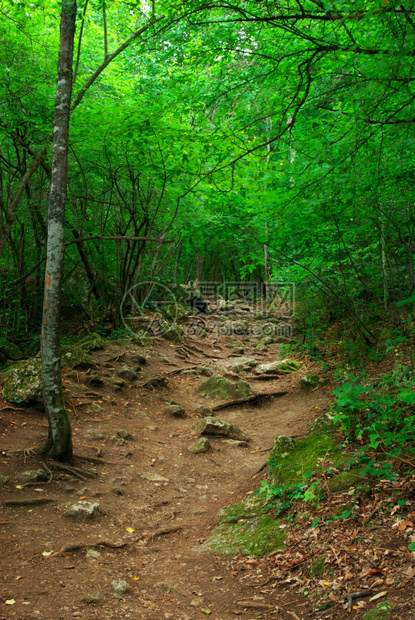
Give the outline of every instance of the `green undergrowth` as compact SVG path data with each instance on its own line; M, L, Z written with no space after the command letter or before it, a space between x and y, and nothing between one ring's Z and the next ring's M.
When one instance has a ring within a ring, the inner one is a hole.
M370 489L381 481L394 479L415 472L414 418L415 390L412 370L398 360L388 372L369 378L363 375L354 376L349 372L339 375L331 410L314 421L305 438L298 440L283 436L276 437L268 461L268 480L264 480L252 495L242 503L227 507L219 513L219 525L205 544L206 550L226 554L263 555L283 546L286 533L300 514L309 518L311 528L319 521L312 517L327 499L334 495L347 492L349 499L335 509L325 522L348 518L354 514L353 496L370 494Z

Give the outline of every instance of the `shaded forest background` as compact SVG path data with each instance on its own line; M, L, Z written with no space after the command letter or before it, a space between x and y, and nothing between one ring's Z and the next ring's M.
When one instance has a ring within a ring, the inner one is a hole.
M138 281L152 279L166 284L193 280L295 282L302 329L349 317L367 342L375 342L372 321L380 321L384 312L401 322L414 302L414 62L415 14L413 1L321 2L317 0L278 2L135 2L88 0L78 5L66 218L66 249L63 300L63 315L81 328L121 329L119 306L126 291ZM0 344L32 342L41 322L57 56L59 41L59 6L44 0L37 2L1 2L0 95Z

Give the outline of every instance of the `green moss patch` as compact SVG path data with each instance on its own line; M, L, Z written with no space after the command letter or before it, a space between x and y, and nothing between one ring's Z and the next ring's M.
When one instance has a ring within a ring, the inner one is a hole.
M240 519L236 524L225 523L215 528L212 535L201 547L206 551L226 555L235 555L240 554L257 556L258 557L265 555L276 549L284 548L285 530L280 529L281 520L275 519L270 515L266 514L248 519Z
M363 615L363 620L387 620L390 618L393 606L390 602L386 600L378 603L377 606Z

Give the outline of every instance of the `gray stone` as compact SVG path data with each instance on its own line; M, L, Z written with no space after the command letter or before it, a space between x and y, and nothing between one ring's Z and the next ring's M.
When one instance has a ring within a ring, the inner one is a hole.
M233 439L248 442L250 439L247 434L238 427L216 417L209 416L196 423L193 427L194 432L201 435L202 434L223 435Z
M252 357L236 357L221 364L225 369L230 370L236 373L247 372L253 369L259 363Z
M168 482L170 481L166 478L156 473L150 472L144 472L140 474L141 478L153 482Z
M303 390L310 391L315 388L318 384L320 380L318 376L317 375L307 374L301 379L300 384Z
M98 386L102 386L104 383L104 381L101 376L95 374L91 374L93 375L90 375L88 382L91 385Z
M135 413L135 417L139 419L149 419L149 415L145 412L139 410Z
M141 365L145 365L147 362L146 358L143 355L139 354L134 354L131 359L135 363Z
M231 446L244 448L248 447L248 442L246 441L237 440L233 439L225 439L221 442Z
M217 374L212 376L207 380L201 383L198 388L199 393L207 397L224 400L245 398L244 397L250 396L252 392L248 383L242 380L233 382Z
M167 415L173 416L174 417L183 419L187 417L186 411L183 407L178 405L172 404L173 405L169 405L164 409L164 413Z
M120 429L116 434L117 436L126 440L132 440L132 436L127 429Z
M301 367L300 363L294 360L288 359L277 361L266 364L259 365L256 369L256 373L260 375L263 374L289 374L296 371Z
M105 432L102 431L97 429L89 429L85 434L85 439L88 440L104 440L106 436Z
M14 403L39 406L43 406L43 402L41 382L41 362L37 359L29 359L17 363L3 374L2 382L3 394L7 400Z
M203 406L197 406L194 410L194 412L203 417L208 417L206 416L214 415L209 407Z
M308 431L308 435L325 432L328 433L332 432L336 430L336 425L335 425L333 416L328 412L320 416L315 419L310 426Z
M104 410L102 406L96 402L92 402L84 406L84 411L89 414L93 414L102 413Z
M96 591L86 595L81 598L81 602L88 604L98 604L103 601L103 596L100 591Z
M19 476L23 483L44 482L49 480L49 475L47 471L42 468L33 470L29 470L22 472Z
M129 366L125 365L118 371L117 376L119 378L129 381L137 380L138 376L134 369Z
M0 488L6 485L9 481L10 480L9 477L1 475L0 476Z
M121 595L125 594L128 590L128 586L126 581L122 580L113 580L111 584L113 589L116 594Z
M213 369L212 368L208 366L202 365L203 366L199 366L197 369L198 374L209 377L215 374Z
M211 445L208 439L206 438L200 438L195 442L188 447L188 450L193 453L198 454L204 453L210 450L211 449Z
M86 553L86 558L92 560L97 560L101 558L101 554L98 550L91 548L92 549L88 549Z
M116 392L120 391L125 384L125 382L122 378L118 377L113 377L110 379L110 383L114 391Z
M113 443L118 446L123 446L125 443L125 439L124 439L120 437L116 436L112 438Z
M82 520L93 519L100 515L100 506L98 502L93 503L85 500L81 500L72 505L65 511L64 516L70 518Z

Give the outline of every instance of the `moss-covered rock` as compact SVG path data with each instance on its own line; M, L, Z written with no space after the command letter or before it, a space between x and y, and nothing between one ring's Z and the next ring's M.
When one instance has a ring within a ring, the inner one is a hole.
M183 339L183 329L178 325L174 323L174 324L167 326L163 324L163 331L161 335L166 339L172 342L177 343L181 343Z
M325 413L314 420L310 426L308 430L308 435L320 433L330 433L336 430L336 425L335 425L333 416L329 413Z
M277 361L266 364L262 364L257 367L255 372L260 375L263 374L289 374L296 371L301 367L300 363L289 358Z
M268 463L273 484L277 487L283 486L288 486L300 483L316 468L320 459L328 459L335 463L341 458L341 452L337 449L335 439L329 435L323 434L309 435L300 441L294 441L290 438L284 438L284 441L280 436L276 440L276 444L270 455Z
M387 620L390 618L393 608L393 604L386 600L380 602L371 610L367 612L363 615L363 620Z
M318 385L320 380L318 376L312 374L308 374L301 378L300 384L303 390L310 391L314 389Z
M219 375L213 375L207 380L200 384L198 388L199 393L207 397L222 400L238 399L248 397L252 392L248 383L242 380L233 382Z
M132 343L143 347L151 347L153 344L153 339L152 337L147 331L143 330L137 330L137 331L131 338Z
M246 357L236 357L227 361L222 363L222 367L227 370L230 370L236 373L247 372L251 371L254 367L258 365L258 362L252 357L244 356Z
M184 321L187 317L189 313L188 309L183 303L177 302L168 302L161 304L160 312L167 320L175 322L180 322Z
M206 437L202 437L188 447L189 451L196 454L200 454L205 453L211 449L211 445L209 441Z
M268 512L263 506L263 500L259 499L255 501L247 502L246 501L223 507L219 512L217 516L217 521L219 525L226 524L232 524L236 523L241 519L247 519L257 517Z
M226 555L235 555L239 554L250 555L260 557L284 546L285 532L280 529L281 521L266 514L248 519L241 519L235 523L224 523L215 528L211 537L204 542L201 548L206 551Z
M327 481L327 487L331 493L338 493L346 491L352 487L356 486L361 481L364 479L363 470L365 468L357 468L350 471L343 472Z
M4 397L9 401L14 403L37 406L41 406L43 402L42 396L41 373L41 363L39 359L33 358L34 359L25 360L18 362L4 373L2 383Z
M72 369L87 370L91 369L93 366L91 358L86 350L80 346L76 345L68 347L62 347L62 351L61 360L62 366Z
M100 334L94 332L78 341L77 345L89 353L90 351L100 350L105 348L105 342L103 338L102 338Z
M236 426L218 418L211 416L209 416L197 422L193 427L193 432L200 434L222 435L233 439L247 442L251 440L246 433Z

